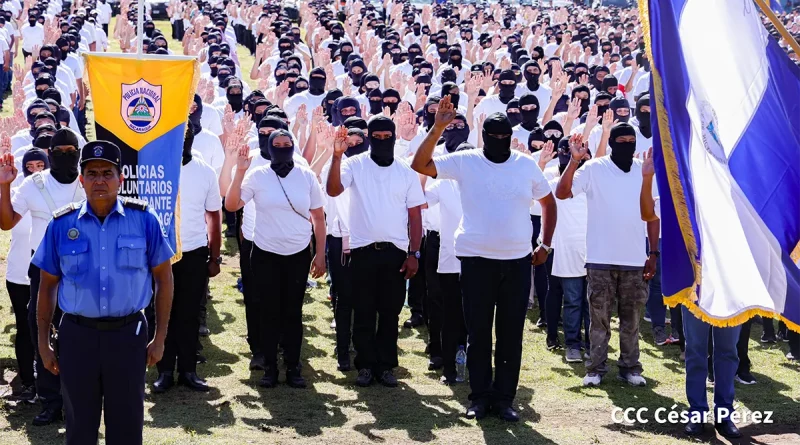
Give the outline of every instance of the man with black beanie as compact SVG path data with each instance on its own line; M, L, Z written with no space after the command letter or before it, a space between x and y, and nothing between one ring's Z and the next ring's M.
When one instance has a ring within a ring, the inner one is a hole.
M456 233L455 255L461 260L461 278L464 312L469 338L467 349L471 405L466 413L468 418L482 419L491 408L505 421L516 422L520 418L512 405L516 393L521 365L523 328L531 283L531 267L545 262L551 249L550 245L556 222L556 205L546 179L533 158L511 149L512 126L504 114L496 113L487 117L483 126L484 150L467 150L433 157L434 146L457 113L446 95L440 102L434 125L412 161L412 168L417 172L434 178L455 180L459 185L463 210L462 224ZM532 252L531 240L533 228L529 218L531 200L538 200L542 206L542 243ZM493 379L492 366L492 329L496 316L495 370Z

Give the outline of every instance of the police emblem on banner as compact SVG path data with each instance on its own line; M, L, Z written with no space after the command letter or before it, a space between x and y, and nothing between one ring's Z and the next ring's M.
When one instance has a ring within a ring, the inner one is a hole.
M717 116L715 111L708 101L702 101L700 108L700 116L702 124L701 132L701 137L704 147L708 154L714 158L718 162L723 165L727 165L728 160L719 135L719 125Z
M159 120L161 115L162 101L162 85L153 85L143 79L141 79L133 84L122 84L121 93L122 98L121 103L121 115L128 128L137 133L146 133L155 127Z

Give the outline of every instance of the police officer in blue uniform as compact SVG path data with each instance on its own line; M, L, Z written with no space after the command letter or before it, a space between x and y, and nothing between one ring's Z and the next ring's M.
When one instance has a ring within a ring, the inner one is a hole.
M169 259L175 254L157 217L144 201L118 197L118 191L124 179L120 170L120 149L114 144L103 140L86 144L81 153L81 181L86 193L86 201L70 204L56 211L32 262L42 270L37 313L38 347L44 366L54 374L60 375L66 416L66 444L97 444L101 412L105 410L105 437L108 444L142 444L146 366L152 366L162 358L173 293L173 277ZM156 325L154 338L148 345L148 326L143 311L153 296L153 280L155 284ZM56 301L63 312L56 339L50 337Z

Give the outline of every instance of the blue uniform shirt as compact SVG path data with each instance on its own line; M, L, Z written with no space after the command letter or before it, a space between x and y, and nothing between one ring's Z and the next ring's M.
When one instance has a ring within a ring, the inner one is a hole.
M61 277L58 292L58 303L63 312L93 318L126 316L147 307L152 297L152 283L151 268L169 260L174 254L167 237L155 213L150 209L145 210L124 206L119 197L116 206L102 223L92 210L86 201L75 205L76 209L51 220L41 243L32 260L33 264L52 275Z

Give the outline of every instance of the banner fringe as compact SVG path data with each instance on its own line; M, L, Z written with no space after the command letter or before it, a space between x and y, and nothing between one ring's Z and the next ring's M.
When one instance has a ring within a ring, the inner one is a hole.
M760 316L765 318L774 319L784 322L788 329L796 333L800 333L800 325L793 322L782 315L766 309L758 308L751 308L740 313L724 319L712 317L700 308L695 302L690 300L691 288L686 288L674 295L668 297L664 296L664 303L671 308L682 305L688 309L693 315L709 325L717 327L731 327L741 325L756 316Z

